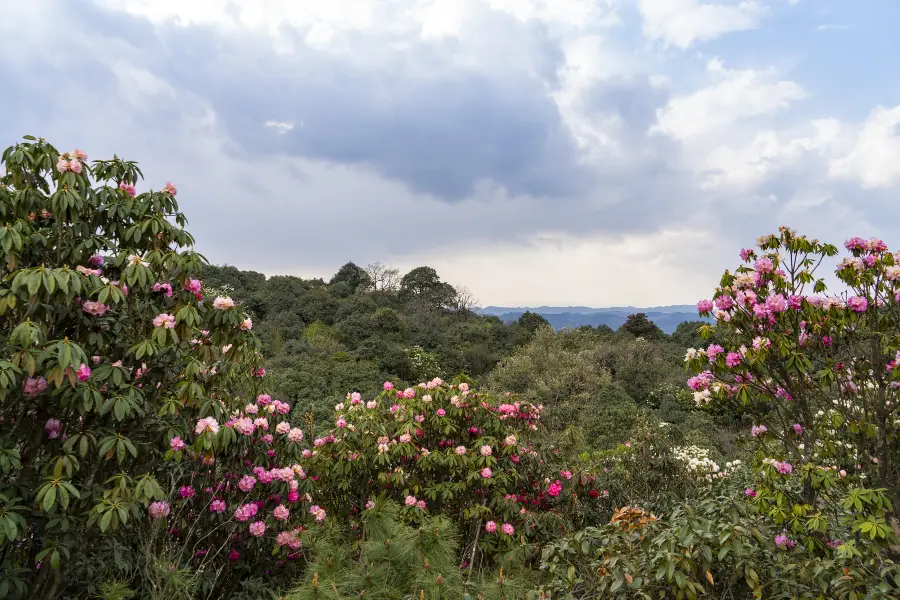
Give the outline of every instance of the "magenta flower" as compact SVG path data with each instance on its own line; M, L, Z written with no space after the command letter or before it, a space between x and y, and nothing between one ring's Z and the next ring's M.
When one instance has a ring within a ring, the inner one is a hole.
M780 534L775 537L775 542L776 546L782 549L791 549L795 547L795 542L783 534Z
M481 476L486 479L490 479L491 478L493 474L491 469L487 467L485 467L481 472Z
M502 533L506 535L510 536L514 535L515 529L512 525L508 523L504 523L501 528Z
M799 436L803 434L803 428L799 423L795 423L793 426L794 433Z
M436 412L437 416L442 417L443 417L447 414L446 413L445 409L441 408L438 408Z
M741 354L737 352L729 352L726 356L726 366L730 368L734 368L741 364L743 358Z
M227 508L226 503L222 500L217 500L212 501L210 505L210 511L214 513L221 513L225 512Z
M751 498L755 498L757 494L758 493L750 488L746 488L744 492L746 497Z
M195 489L191 486L181 486L179 490L179 494L182 499L187 499L192 498L195 494Z
M82 363L79 368L76 372L77 377L80 382L85 382L90 378L91 374L91 370L86 364Z

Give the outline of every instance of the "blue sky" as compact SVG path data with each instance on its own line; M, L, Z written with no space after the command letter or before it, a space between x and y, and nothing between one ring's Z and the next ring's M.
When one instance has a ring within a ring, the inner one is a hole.
M344 261L389 263L403 270L427 263L453 284L468 286L485 305L650 305L687 303L708 295L724 269L736 266L738 249L783 224L835 243L853 235L877 235L900 247L900 85L893 58L900 55L900 3L889 0L257 0L251 3L220 0L35 0L10 4L0 25L0 76L6 84L0 104L0 139L4 146L29 133L46 137L61 148L84 147L94 159L116 154L140 161L150 188L174 181L200 248L213 261L265 272L330 277Z

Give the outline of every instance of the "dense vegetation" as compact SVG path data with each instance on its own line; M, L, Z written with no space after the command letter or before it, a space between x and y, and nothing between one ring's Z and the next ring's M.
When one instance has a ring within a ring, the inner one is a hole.
M828 296L815 268L838 249L784 229L741 254L742 263L698 309L698 321L683 323L670 337L638 313L615 332L607 327L553 331L541 316L527 312L514 324L474 313L471 293L448 285L428 266L403 274L382 266L344 265L330 281L275 277L210 265L193 248L171 183L161 190L142 190L137 165L118 159L89 163L81 150L61 154L43 140L27 138L1 155L7 171L0 181L0 474L0 598L462 599L715 598L900 598L896 505L899 500L900 268L882 241L851 238L837 275L849 290L844 297Z

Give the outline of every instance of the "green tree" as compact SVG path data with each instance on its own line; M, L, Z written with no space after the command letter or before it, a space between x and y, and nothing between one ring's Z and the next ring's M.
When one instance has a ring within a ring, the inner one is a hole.
M650 340L664 339L666 335L655 323L651 322L645 313L635 313L627 316L626 322L618 330L630 333L636 337L641 337Z
M517 321L520 326L533 334L538 330L543 328L550 327L550 324L548 320L539 314L527 311L521 315Z

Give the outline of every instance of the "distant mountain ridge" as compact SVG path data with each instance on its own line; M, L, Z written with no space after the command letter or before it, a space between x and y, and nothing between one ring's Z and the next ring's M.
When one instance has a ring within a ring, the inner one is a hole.
M482 314L496 316L505 322L515 321L525 312L529 311L543 316L555 330L571 327L607 325L615 330L626 322L627 315L642 312L665 332L671 334L682 321L710 320L700 318L694 305L671 305L652 307L617 307L597 308L576 306L568 307L543 306L537 307L506 307L488 306L476 311Z

